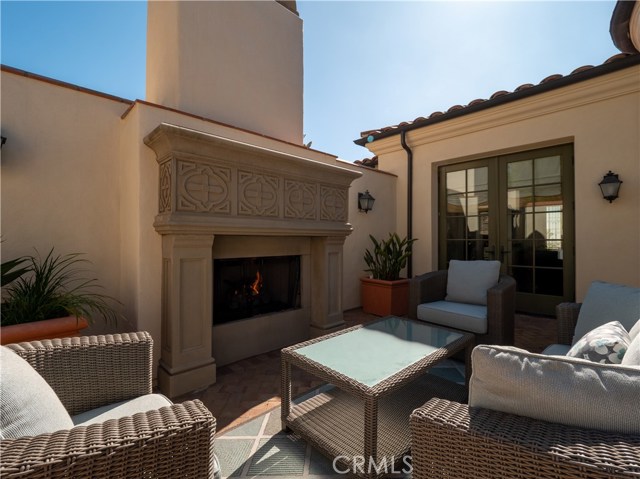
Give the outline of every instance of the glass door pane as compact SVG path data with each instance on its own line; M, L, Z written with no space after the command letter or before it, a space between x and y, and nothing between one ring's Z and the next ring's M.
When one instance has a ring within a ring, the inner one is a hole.
M489 166L475 163L473 167L465 168L463 164L441 170L441 187L440 192L441 202L440 225L443 232L440 243L442 252L440 259L441 267L446 268L450 259L469 260L487 259L487 255L491 255L489 247L490 225L489 216L491 212L489 196Z
M546 314L554 314L555 305L565 300L571 300L573 296L573 255L565 255L566 250L573 251L572 227L567 229L566 224L572 224L572 211L567 211L567 205L572 205L573 189L571 160L572 150L569 145L518 154L498 158L501 171L501 204L506 221L502 222L500 237L500 258L508 274L514 277L517 283L517 308L522 311Z

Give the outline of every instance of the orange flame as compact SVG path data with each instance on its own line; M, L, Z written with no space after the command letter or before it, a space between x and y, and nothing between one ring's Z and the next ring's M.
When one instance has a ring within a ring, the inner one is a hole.
M250 286L251 294L254 295L258 295L262 286L263 280L262 282L262 277L259 272L258 270L256 273L256 277L253 283L252 282Z

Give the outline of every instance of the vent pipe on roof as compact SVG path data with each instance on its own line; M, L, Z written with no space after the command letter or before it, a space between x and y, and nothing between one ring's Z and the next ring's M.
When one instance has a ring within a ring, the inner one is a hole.
M406 131L402 129L400 138L402 147L407 153L407 239L411 240L413 236L412 232L413 214L413 155L412 151L406 142ZM412 265L413 261L412 250L412 245L410 242L409 247L410 254L407 265L407 277L412 279Z

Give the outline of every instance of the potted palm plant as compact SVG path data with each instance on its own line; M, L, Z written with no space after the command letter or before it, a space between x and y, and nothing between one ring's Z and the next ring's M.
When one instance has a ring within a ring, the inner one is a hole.
M408 310L408 297L409 279L400 278L401 270L406 267L407 261L411 254L411 246L416 239L401 238L395 233L390 233L388 239L379 241L370 234L370 238L373 244L373 252L368 249L365 251L364 260L368 267L365 271L370 273L369 277L361 277L361 298L363 311L380 316L394 315L399 316L406 315Z
M78 253L63 255L54 255L53 247L43 259L39 254L23 257L2 263L2 272L3 300L1 304L0 341L3 344L42 339L48 339L78 335L80 330L87 327L94 317L100 316L108 321L117 321L119 315L112 305L117 302L112 298L98 292L97 279L85 277L86 270L80 267L89 262Z

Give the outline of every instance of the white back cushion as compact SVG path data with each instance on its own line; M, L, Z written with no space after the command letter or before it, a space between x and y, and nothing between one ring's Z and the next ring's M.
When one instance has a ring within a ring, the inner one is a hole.
M640 396L640 367L594 363L583 359L535 354L511 347L481 345L474 348L472 355L472 372L469 401L470 406L490 409L566 425L614 432L640 434L640 408L637 401Z
M637 334L633 340L630 344L622 360L622 365L629 366L635 366L640 367L640 334Z
M447 279L447 290L446 301L483 305L487 305L487 290L492 287L498 282L500 271L500 261L470 261L450 260Z
M16 438L24 436L33 436L74 427L71 418L54 391L38 372L33 369L31 365L7 347L0 346L0 430L3 438Z
M633 341L636 337L640 335L640 319L638 319L638 320L635 324L631 329L628 329L631 341Z
M572 344L574 344L588 332L603 324L613 321L619 321L629 332L640 317L640 289L622 285L597 281L593 281L585 297L579 313Z

